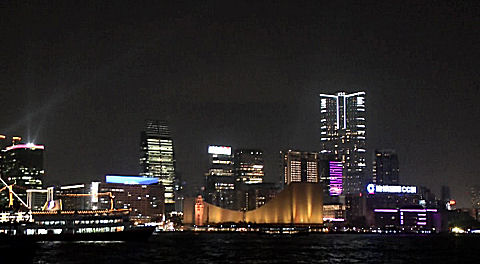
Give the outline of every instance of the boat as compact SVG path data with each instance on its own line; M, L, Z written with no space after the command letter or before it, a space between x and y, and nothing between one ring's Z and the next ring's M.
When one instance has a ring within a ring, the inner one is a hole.
M116 241L145 240L149 238L156 228L152 226L137 225L129 219L130 210L126 209L113 209L113 203L110 209L102 210L62 210L54 205L55 201L49 201L44 210L38 211L33 211L6 183L0 176L0 182L4 185L9 188L10 193L18 199L24 207L22 208L24 211L13 211L0 213L0 241L9 241L7 242L24 241Z
M4 213L0 213L0 241L10 240L43 241L118 241L147 240L152 234L155 228L151 226L136 225L129 220L129 212L121 211L100 210L96 211L55 211L51 212L47 211Z
M297 235L308 235L310 231L308 227L304 227L286 226L275 227L271 226L272 227L265 227L265 226L260 228L260 233L271 235L281 236L288 235L286 236Z

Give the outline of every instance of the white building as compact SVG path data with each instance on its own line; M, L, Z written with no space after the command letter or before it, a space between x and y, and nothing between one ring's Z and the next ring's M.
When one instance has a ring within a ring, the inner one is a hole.
M363 191L365 182L366 164L366 119L365 92L357 92L349 94L342 92L338 92L335 94L320 94L320 98L321 154L335 157L344 164L345 174L343 186L344 195L353 195L358 194Z

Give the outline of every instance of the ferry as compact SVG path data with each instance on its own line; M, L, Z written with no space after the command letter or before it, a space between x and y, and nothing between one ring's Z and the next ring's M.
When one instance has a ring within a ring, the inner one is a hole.
M97 211L37 211L10 213L0 213L0 241L10 241L14 240L29 241L115 241L146 240L151 236L155 228L150 226L135 225L129 219L129 211L95 210Z
M109 210L63 210L55 206L55 201L48 202L45 207L46 210L38 211L33 211L6 183L0 176L0 182L9 189L12 198L14 196L19 200L26 210L24 211L0 213L0 241L9 241L7 242L24 241L115 241L138 240L147 240L156 228L149 226L135 225L129 218L130 210L126 209L113 209L113 201Z

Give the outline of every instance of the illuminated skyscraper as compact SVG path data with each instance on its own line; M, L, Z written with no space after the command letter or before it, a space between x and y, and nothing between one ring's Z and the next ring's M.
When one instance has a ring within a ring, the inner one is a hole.
M210 158L210 167L207 173L205 174L206 178L205 195L206 201L220 207L230 209L235 209L235 180L233 162L232 148L229 146L215 146L211 145L208 147L208 151Z
M263 153L261 150L249 149L237 149L235 152L234 160L235 176L237 181L242 182L248 184L257 184L263 182L264 174L264 166Z
M289 150L285 152L281 152L283 162L284 178L284 184L287 185L293 182L307 182L316 183L320 182L319 175L319 154L315 152L303 152Z
M0 133L0 148L3 149L6 145L7 139L6 141L6 137L5 135L1 135Z
M321 153L327 156L333 155L344 164L344 171L343 193L347 195L357 195L363 191L365 182L366 164L366 125L365 92L358 92L350 94L343 92L339 92L333 95L327 94L320 94L321 140Z
M373 165L373 183L381 185L386 185L390 184L395 185L399 184L399 167L398 156L394 150L375 150Z
M175 169L175 160L173 142L167 123L165 121L151 120L147 120L145 130L141 134L141 145L140 168L141 168L140 175L150 177L154 177L158 178L160 183L165 187L165 210L167 213L175 210L175 192L174 187L176 178Z
M474 213L474 218L478 221L480 221L480 185L476 185L471 187L470 188L471 200L472 206Z
M7 184L13 185L14 192L18 194L21 199L25 202L27 201L26 196L26 191L32 189L41 190L43 185L44 171L44 145L36 145L31 143L25 144L18 144L7 147L2 151L2 177ZM8 201L7 197L3 194L8 194L8 192L2 192L2 203L5 207Z

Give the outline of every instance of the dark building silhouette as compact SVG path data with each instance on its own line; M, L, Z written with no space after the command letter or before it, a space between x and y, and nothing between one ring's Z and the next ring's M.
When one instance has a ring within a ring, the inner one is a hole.
M442 202L446 202L450 200L451 198L450 190L449 186L442 185L441 188L441 200Z
M393 150L375 150L374 155L373 166L372 171L373 169L373 183L381 185L386 185L391 184L395 185L399 183L399 163L397 153Z
M478 221L480 221L480 185L475 185L471 187L470 188L471 202L474 213L474 218Z
M267 202L276 197L277 193L282 190L279 184L271 183L261 183L253 184L237 183L235 188L237 196L236 197L236 209L239 210L246 211L253 210L259 208L267 203Z

